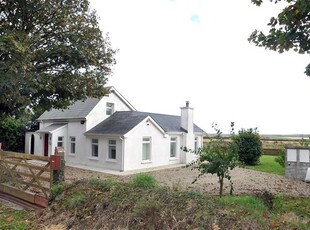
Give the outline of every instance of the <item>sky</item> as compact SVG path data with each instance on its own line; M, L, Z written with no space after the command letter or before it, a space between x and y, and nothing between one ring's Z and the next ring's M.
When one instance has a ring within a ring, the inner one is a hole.
M97 11L100 27L104 34L109 33L112 48L119 49L115 57L117 63L113 68L113 75L109 77L108 85L112 85L139 111L176 115L180 115L180 107L184 106L187 100L194 109L194 122L208 133L215 133L211 126L214 121L223 133L230 133L230 122L235 122L235 130L253 128L257 127L260 134L310 134L309 104L310 94L310 78L304 74L305 68L310 60L308 55L301 55L292 51L281 54L254 45L246 40L255 29L268 31L267 24L271 16L276 16L284 6L283 2L275 5L266 0L260 8L254 5L249 0L131 0L90 0L90 8Z

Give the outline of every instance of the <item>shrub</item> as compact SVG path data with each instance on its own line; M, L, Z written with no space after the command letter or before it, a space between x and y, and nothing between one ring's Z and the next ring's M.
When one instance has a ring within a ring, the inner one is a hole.
M275 161L281 165L283 167L285 167L285 155L286 151L284 147L281 147L278 151L278 155L275 159Z
M132 182L135 186L146 188L153 188L155 187L157 183L155 179L150 175L143 173L142 173L133 177Z
M208 173L212 174L216 174L219 180L220 187L219 194L222 198L224 186L223 188L225 178L230 181L230 194L234 193L233 192L233 183L231 180L230 171L234 168L239 165L237 150L235 143L229 142L225 142L221 135L222 133L219 129L215 123L213 127L218 135L213 139L211 139L209 143L203 149L199 149L194 153L199 157L185 167L191 167L192 169L196 169L200 172L197 178L192 183L196 182L199 177L203 175ZM182 147L183 151L190 152L186 147ZM233 131L234 123L231 123L231 134Z
M259 159L262 154L263 150L262 143L260 136L257 130L257 128L253 129L252 128L245 130L246 129L241 129L238 133L238 135L233 136L232 140L238 147L238 154L239 160L247 165L255 165L259 163Z
M24 125L25 127L25 123L23 120L14 118L9 116L2 118L0 118L0 142L2 142L2 147L4 150L8 150L20 152L23 152L24 148L24 136L25 130Z

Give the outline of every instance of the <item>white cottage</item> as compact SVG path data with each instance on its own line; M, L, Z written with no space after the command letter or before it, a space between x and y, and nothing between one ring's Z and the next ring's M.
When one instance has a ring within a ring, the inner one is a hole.
M47 111L39 117L40 129L34 133L27 133L26 138L26 153L49 156L52 155L56 146L63 146L65 150L65 156L66 164L77 167L86 167L100 170L104 169L124 171L148 168L174 164L187 163L191 162L196 156L192 153L187 153L182 151L179 147L184 146L194 149L202 146L205 132L193 123L193 108L189 107L188 101L185 107L181 107L181 116L176 116L152 113L138 112L115 88L111 88L111 93L100 99L89 98L83 102L79 101L74 104L65 110L55 110Z

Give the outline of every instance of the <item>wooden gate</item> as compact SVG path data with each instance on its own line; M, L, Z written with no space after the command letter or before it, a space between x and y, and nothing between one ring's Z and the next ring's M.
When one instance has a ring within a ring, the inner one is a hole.
M39 206L47 207L50 196L50 190L53 183L53 172L51 168L52 163L50 157L41 156L37 156L26 154L11 152L0 150L0 191L14 196L34 204L41 205Z

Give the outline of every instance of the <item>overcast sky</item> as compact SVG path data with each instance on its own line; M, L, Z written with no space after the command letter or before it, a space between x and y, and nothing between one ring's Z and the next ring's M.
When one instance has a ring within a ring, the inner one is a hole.
M254 29L265 30L271 16L275 16L283 5L275 5L267 1L260 7L251 4L250 0L145 0L91 0L91 8L96 10L100 20L100 27L104 33L109 32L112 47L119 50L116 56L117 63L108 84L113 86L140 111L176 115L180 115L180 107L185 105L185 101L190 101L190 106L194 108L194 122L208 133L214 133L211 127L213 122L217 122L222 132L228 133L231 121L235 122L235 129L257 127L261 134L310 134L310 111L309 107L310 91L310 78L304 74L305 67L309 62L309 55L302 55L292 52L282 54L257 47L246 40Z

